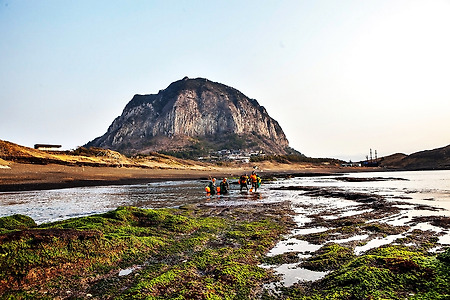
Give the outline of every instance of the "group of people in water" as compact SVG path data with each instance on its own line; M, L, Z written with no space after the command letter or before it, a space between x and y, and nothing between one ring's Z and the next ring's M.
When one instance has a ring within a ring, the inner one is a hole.
M241 175L237 183L240 185L240 192L244 189L251 192L254 191L255 193L261 184L261 179L257 173L254 170L249 177L247 174ZM227 178L226 177L220 182L219 186L216 186L216 178L211 178L208 184L205 188L206 194L214 195L215 193L222 194L226 194L230 191L230 186ZM250 190L248 189L250 184Z

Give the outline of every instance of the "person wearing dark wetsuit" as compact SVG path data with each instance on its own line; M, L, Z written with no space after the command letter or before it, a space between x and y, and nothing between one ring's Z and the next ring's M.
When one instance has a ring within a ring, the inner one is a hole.
M229 190L229 184L227 180L227 178L224 178L222 182L220 184L220 193L223 194L227 194Z
M216 179L214 178L212 178L208 185L208 186L210 190L210 194L213 195L216 193L216 188L215 183Z

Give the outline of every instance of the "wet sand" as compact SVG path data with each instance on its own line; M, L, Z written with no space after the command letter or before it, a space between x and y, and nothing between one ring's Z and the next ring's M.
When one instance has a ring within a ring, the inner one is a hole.
M33 164L10 163L8 169L0 168L0 192L66 188L72 187L95 186L113 185L122 184L135 184L149 182L168 180L201 179L206 179L210 176L217 177L232 177L241 175L243 173L250 173L254 166L250 164L222 167L212 166L201 169L164 169L97 167L69 166L54 164L41 165ZM261 175L294 174L330 174L344 172L354 172L359 170L352 168L347 168L293 164L292 165L264 163L259 165L257 170ZM366 167L363 171L368 171Z

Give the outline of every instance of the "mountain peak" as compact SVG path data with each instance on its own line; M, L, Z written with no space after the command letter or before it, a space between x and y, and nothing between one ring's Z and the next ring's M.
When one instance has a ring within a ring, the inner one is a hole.
M273 154L285 154L288 147L288 141L278 122L271 118L264 107L260 106L256 100L249 98L234 88L203 78L190 79L186 76L182 79L171 83L166 89L160 90L157 94L135 95L125 108L121 116L115 119L104 135L90 142L86 146L102 147L129 153L143 153L151 151L182 151L189 149L202 147L211 150L215 150L221 147L255 151L262 151Z

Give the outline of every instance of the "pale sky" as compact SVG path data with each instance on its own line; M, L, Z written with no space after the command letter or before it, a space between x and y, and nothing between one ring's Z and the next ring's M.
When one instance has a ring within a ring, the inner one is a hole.
M62 144L64 149L73 149L103 134L135 94L153 94L185 76L192 78L202 77L234 87L249 97L256 99L283 128L292 147L308 156L361 160L373 149L381 156L400 152L405 154L450 145L450 0L403 1L399 0L257 1L132 1L0 0L0 139L31 147L36 143Z

